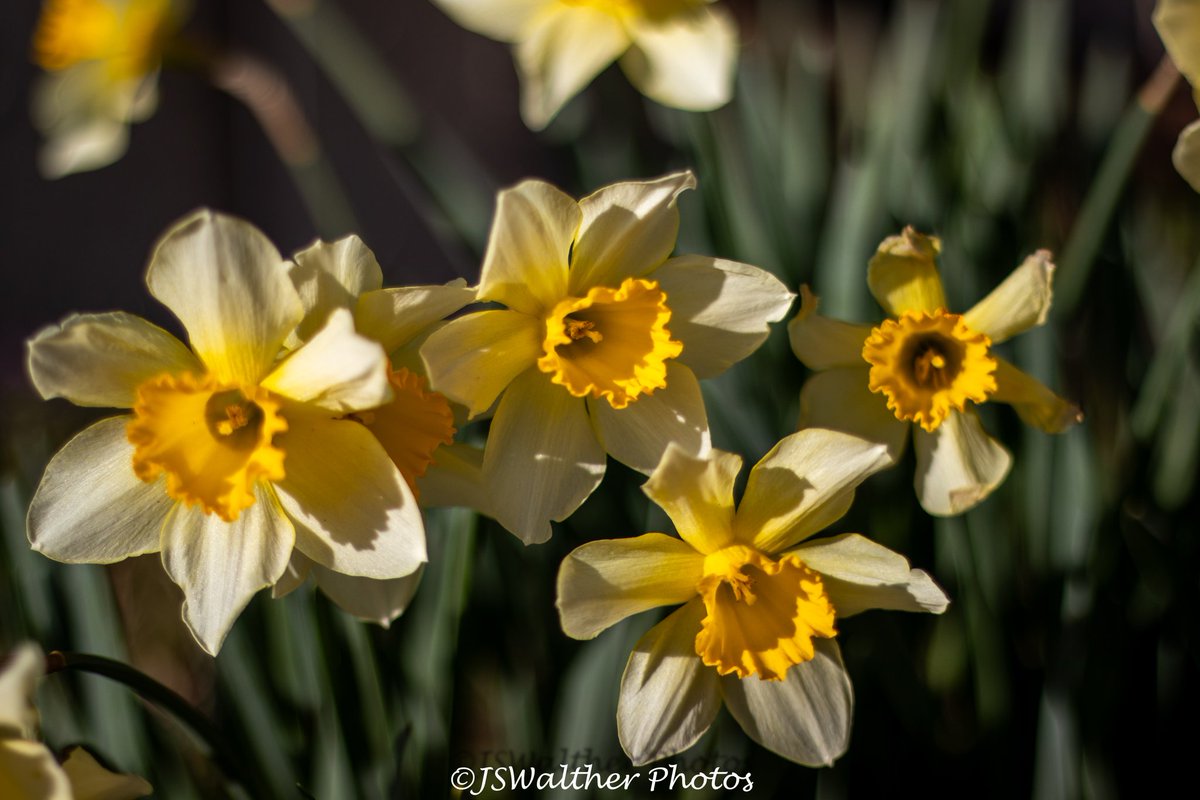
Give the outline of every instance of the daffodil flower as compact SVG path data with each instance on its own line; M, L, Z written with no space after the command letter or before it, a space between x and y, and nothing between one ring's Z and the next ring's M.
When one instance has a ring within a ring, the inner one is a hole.
M102 167L119 159L127 149L130 124L151 116L157 103L157 78L164 44L182 21L181 4L174 0L46 0L32 42L33 61L47 73L33 92L33 121L47 138L38 163L44 175L51 178Z
M0 668L0 796L8 800L130 800L148 795L154 790L145 780L137 776L114 773L102 767L88 751L80 747L71 748L61 765L48 748L37 739L38 716L33 701L35 687L44 670L44 658L36 645L26 642L14 650Z
M768 335L768 323L784 316L794 296L775 278L759 268L703 256L671 256L679 224L676 196L696 184L690 171L650 181L612 184L578 202L545 182L529 180L500 193L477 298L506 306L459 316L431 335L420 350L433 386L477 415L487 412L499 397L483 459L482 478L489 494L487 512L526 543L543 542L551 536L550 520L563 520L596 488L605 470L605 452L642 473L653 471L670 441L699 454L710 446L707 419L697 379L714 375L751 353Z
M1153 22L1172 61L1193 87L1200 87L1200 3L1196 0L1158 0L1153 16ZM1195 190L1200 191L1200 120L1195 120L1180 133L1172 155L1173 161L1176 168Z
M942 613L949 601L924 571L910 569L905 558L857 534L810 539L847 512L860 481L891 462L884 446L838 432L814 429L784 437L751 471L742 501L734 507L734 483L743 465L740 456L716 450L699 459L671 446L642 490L669 515L681 539L662 533L591 542L576 549L563 561L558 578L558 608L564 632L577 639L590 639L629 615L657 607L684 604L640 638L622 676L618 706L618 733L623 748L637 766L678 753L693 745L712 723L723 702L750 738L782 756L802 764L829 764L847 749L853 696L836 640L836 620L873 608Z
M295 550L335 573L388 580L412 574L426 559L422 519L411 490L376 438L352 414L386 404L393 396L382 346L356 333L351 313L336 309L306 343L280 359L283 342L304 317L304 307L279 253L256 228L239 220L202 210L175 225L156 246L147 274L149 290L179 318L190 338L191 350L166 331L130 314L77 315L39 333L29 344L29 368L35 386L45 398L64 397L78 405L132 409L132 414L100 421L73 438L50 462L29 508L28 536L35 549L58 561L109 564L136 555L161 551L165 570L185 593L184 620L202 648L215 655L235 618L257 591L279 581Z
M801 391L801 425L841 430L887 444L893 457L899 458L912 429L917 462L916 491L924 510L933 515L957 515L982 501L1004 480L1012 463L1010 453L984 431L973 405L994 401L1011 404L1025 422L1048 432L1061 432L1082 419L1080 410L998 355L993 346L1044 321L1050 308L1053 265L1047 250L1034 253L985 298L964 314L949 313L936 265L941 242L908 229L900 236L886 238L869 264L868 281L871 292L890 317L877 326L846 323L817 314L818 299L803 286L801 311L788 327L796 357L815 372Z
M613 61L617 59L630 80L644 95L666 106L695 111L710 110L726 104L732 95L737 53L737 29L731 15L721 7L710 7L711 0L434 0L454 19L465 28L500 41L512 43L522 83L521 113L527 125L534 130L545 128L566 102L576 95Z

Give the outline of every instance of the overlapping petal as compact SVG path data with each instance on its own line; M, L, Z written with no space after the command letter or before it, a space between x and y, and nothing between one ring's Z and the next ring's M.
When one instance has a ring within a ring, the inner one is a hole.
M17 739L13 740L0 740L0 796L8 798L36 798L40 800L74 800L69 780L47 747L39 742Z
M894 462L900 459L909 436L910 423L897 419L880 395L870 392L868 385L869 367L834 368L812 375L801 390L799 428L826 428L851 434L867 440L884 444Z
M712 110L728 102L733 93L738 47L736 23L725 8L701 5L676 14L661 18L654 15L636 16L629 23L633 45L619 63L632 84L648 97L667 106L694 111Z
M432 325L454 313L475 300L476 290L467 286L465 280L458 279L444 285L417 286L388 288L363 294L358 301L355 314L355 320L360 333L379 342L388 354L408 343Z
M360 619L378 624L386 628L405 611L419 587L424 565L411 574L400 578L382 580L346 575L314 563L311 572L320 590L343 610Z
M734 484L742 466L741 456L713 449L704 457L696 456L673 444L668 446L660 464L643 487L643 491L668 514L683 540L698 551L705 554L718 550L734 541Z
M520 312L505 310L488 310L467 315L451 321L428 337L419 350L432 388L467 407L473 417L489 409L499 394L520 375L533 367L542 352L541 325L538 319Z
M73 800L130 800L150 795L153 791L152 787L145 779L134 775L114 773L105 768L83 747L73 747L68 750L62 769L70 782Z
M835 608L839 619L871 609L884 609L941 613L947 608L949 602L945 594L925 572L911 568L906 558L858 534L844 534L839 536L807 541L790 552L798 557L808 566L821 574L824 588Z
M848 323L818 314L819 298L805 285L800 288L801 308L798 314L788 325L789 338L794 354L810 369L823 370L839 367L864 367L866 363L862 354L864 343L871 332L871 326Z
M927 512L936 516L946 516L958 514L980 503L1004 480L1011 465L1011 456L1006 449L985 432L975 411L970 409L964 412L952 411L932 434L914 427L914 440L917 463L915 486L921 505Z
M1051 261L1050 251L1040 250L1028 258L988 295L962 316L969 329L986 334L994 345L1033 327L1043 324L1049 313L1052 296L1052 280L1055 266Z
M305 316L288 342L292 347L312 337L324 326L330 314L336 309L342 308L354 311L360 294L381 289L383 280L382 271L374 254L357 235L350 235L331 243L318 240L293 256L288 272L304 306Z

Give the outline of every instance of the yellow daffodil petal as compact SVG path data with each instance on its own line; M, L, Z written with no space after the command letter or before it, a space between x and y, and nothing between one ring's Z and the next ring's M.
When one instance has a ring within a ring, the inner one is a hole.
M1200 5L1194 0L1158 0L1153 15L1153 22L1172 60L1183 75L1194 85L1200 85Z
M825 428L851 434L867 440L884 444L893 461L899 460L906 446L911 425L898 419L888 410L884 398L868 389L868 366L835 368L811 375L800 393L800 412L798 429L813 428Z
M939 238L922 235L908 226L900 236L887 237L870 260L868 271L868 285L874 297L890 316L897 317L909 310L932 313L946 308L946 302L940 277L935 263L942 247Z
M177 503L162 526L162 562L168 574L184 593L183 619L200 646L211 655L216 655L234 621L256 592L275 583L285 570L296 541L295 531L268 485L261 483L254 486L255 501L232 522L226 522L195 507Z
M390 288L364 293L358 300L355 318L360 333L379 342L388 354L408 343L431 325L458 311L475 300L476 289L467 286L464 280L458 279L444 285L419 286Z
M295 254L288 268L288 274L299 295L304 307L305 316L288 339L288 346L294 347L309 339L322 328L333 311L340 308L354 311L361 295L381 289L383 281L382 271L374 254L358 236L352 234L334 242L317 241Z
M745 493L735 516L734 527L736 540L768 554L781 552L824 528L845 514L853 500L855 489L867 477L892 464L886 447L845 433L810 428L785 437L751 470Z
M864 342L871 332L871 326L848 323L818 314L819 298L810 291L806 284L800 287L801 305L799 313L788 325L789 338L794 353L803 364L812 370L823 370L839 367L855 367L863 365L862 351Z
M30 642L25 642L0 655L0 741L6 738L32 738L36 733L38 717L33 701L38 680L44 673L44 658L38 646Z
M615 409L607 401L588 398L587 406L597 432L606 451L619 461L645 474L651 473L658 465L668 445L673 442L686 451L698 454L706 453L711 445L704 403L698 382L687 366L669 361L666 368L666 387L639 399L622 409Z
M424 564L410 575L395 579L381 580L345 575L314 564L312 571L316 584L325 595L343 610L360 619L377 624L386 628L405 611L419 587L424 568Z
M103 314L71 315L60 324L43 329L27 344L29 372L35 387L44 398L63 397L80 406L130 408L135 404L137 387L149 378L164 372L203 372L203 367L187 347L169 333L139 317L121 311Z
M1052 296L1052 280L1055 267L1048 250L1040 250L1029 257L986 297L963 315L963 319L968 327L987 336L993 344L1001 342L1032 327L1043 324L1049 313Z
M70 782L74 800L130 800L150 795L154 788L144 779L135 775L115 773L101 766L87 750L81 747L72 747L67 751L67 755L62 767Z
M572 255L567 293L579 297L595 286L617 287L626 279L641 277L667 260L675 246L679 225L679 216L676 200L681 193L696 186L695 177L689 170L646 181L626 181L606 186L581 200L582 221Z
M282 598L293 592L305 583L314 565L310 559L298 550L293 550L291 557L287 566L276 583L271 588L271 595L273 599Z
M668 445L660 463L643 486L643 492L667 513L683 540L704 555L733 543L734 498L733 487L743 462L739 455L713 449L701 457L691 454L674 443Z
M1184 177L1194 190L1200 192L1200 119L1186 127L1180 134L1172 153L1172 161L1179 173Z
M286 337L303 317L304 308L287 274L284 261L270 241L252 225L235 218L202 209L177 224L158 242L146 276L151 293L175 313L187 330L193 351L222 382L255 385L269 371Z
M459 506L469 507L489 516L487 493L483 480L483 449L463 443L455 443L439 447L435 452L433 463L427 472L416 480L421 506L425 508Z
M914 442L917 463L915 485L920 503L927 513L937 516L949 516L961 513L983 501L1005 478L1011 465L1011 454L984 431L976 413L970 409L964 412L952 412L936 431L928 433L918 428L914 429Z
M489 409L497 397L515 379L534 365L542 352L542 325L539 319L516 311L490 310L469 314L451 321L428 337L419 350L432 388L467 407L473 417Z
M602 479L605 469L605 455L592 427L583 401L572 396L537 369L527 371L513 382L502 398L493 420L484 456L483 479L489 492L488 511L506 528L527 544L545 542L551 535L550 520L564 520L588 497Z
M738 40L736 24L727 9L693 4L691 8L663 18L650 14L635 16L629 22L633 45L620 63L630 82L649 98L667 106L693 111L708 111L724 105L732 96L737 62Z
M998 358L996 377L998 388L992 399L996 401L1011 404L1023 421L1048 433L1060 433L1083 420L1083 415L1078 406L1058 396L1042 383L1005 360Z
M770 331L769 323L781 321L791 306L794 296L779 280L765 270L736 262L701 256L682 256L670 260L650 275L666 293L672 313L670 325L673 335L685 345L679 359L701 378L714 377L755 351L766 339Z
M434 0L455 22L467 29L498 40L508 42L516 41L535 15L543 11L548 4L547 0Z
M296 525L296 547L316 563L343 574L389 580L414 573L427 559L422 518L411 490L374 436L363 425L350 419L330 419L311 414L293 415L289 431L279 441L288 454L287 475L275 484L281 504Z
M21 739L0 740L0 797L22 800L29 798L39 800L74 800L68 778L46 746L38 742Z
M696 587L703 575L703 556L683 540L660 533L649 533L638 537L589 542L571 552L561 563L557 581L557 605L563 632L576 639L590 639L628 616L656 607L684 603L696 595Z
M826 593L836 610L839 619L871 609L886 609L918 612L923 611L940 614L947 608L950 601L928 574L919 569L911 569L908 560L896 553L858 534L845 534L839 536L808 541L789 552L821 575Z
M792 667L783 681L763 681L756 678L741 679L728 675L720 679L720 690L729 711L750 738L769 750L792 761L809 766L829 766L847 750L853 706L853 692L836 641L831 639L815 639L815 658Z
M108 82L103 64L82 63L64 71L39 76L31 90L31 114L35 125L45 138L37 158L39 172L48 179L55 179L74 173L97 169L120 160L129 146L129 124L148 117L157 105L157 87L153 76L140 80L129 80L114 84Z
M694 642L705 609L699 598L695 598L654 627L641 638L630 655L622 677L617 710L618 735L623 749L635 767L682 752L693 745L711 726L720 708L720 693L716 671L703 665L695 653Z
M164 479L149 484L138 478L132 467L134 447L126 438L126 427L131 418L123 416L97 422L74 437L51 460L31 502L28 518L28 537L33 548L53 559L68 563L113 563L129 557L159 551L161 522L176 502L167 494Z
M536 316L553 307L566 293L570 251L582 219L582 213L576 201L550 184L536 180L528 180L500 192L482 269L478 300L500 302L512 309Z

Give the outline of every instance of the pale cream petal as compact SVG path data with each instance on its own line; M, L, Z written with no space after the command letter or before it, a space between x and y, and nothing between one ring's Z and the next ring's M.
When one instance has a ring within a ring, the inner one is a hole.
M696 188L696 181L692 171L683 171L652 180L621 182L604 187L581 200L582 222L571 259L567 290L573 296L584 296L592 286L618 287L626 278L643 276L666 261L675 246L679 225L677 198L683 191Z
M388 288L363 294L358 300L355 318L358 329L363 335L378 341L389 354L409 342L431 325L458 311L475 300L476 288L466 286L465 280L458 279L444 285L419 286Z
M812 370L823 370L839 367L860 367L867 366L862 354L865 339L871 334L872 326L848 323L818 314L819 298L811 292L807 285L802 285L800 289L801 307L799 312L788 325L789 338L794 353L803 364Z
M790 551L812 569L821 574L825 588L839 619L871 609L884 609L908 611L924 611L941 614L950 602L942 590L923 570L911 569L906 558L858 534L844 534L836 537L811 540Z
M129 147L129 123L150 116L157 103L157 75L114 84L102 62L83 62L60 72L48 73L39 76L31 91L31 107L34 124L47 139L38 154L38 168L45 178L55 179L69 174L97 169L118 161Z
M1060 397L1039 381L1002 358L996 357L998 365L995 375L998 390L990 396L989 400L1011 404L1023 421L1048 433L1060 433L1082 421L1083 415L1078 406Z
M558 4L553 8L534 17L523 33L523 37L516 45L516 61L522 80L521 112L526 125L535 131L544 128L566 102L576 95L630 46L630 37L617 17L603 10L585 5Z
M263 234L247 222L204 209L177 223L157 244L146 277L151 293L175 313L187 330L192 348L212 373L225 382L254 385L269 371L286 337L303 317L304 307L288 276L284 260Z
M383 580L345 575L314 564L312 573L317 585L326 596L346 612L360 619L380 625L386 628L405 611L419 587L425 564L421 565L413 574L399 578Z
M720 708L720 692L717 671L704 665L695 652L695 641L705 609L702 601L697 597L649 630L639 641L631 654L622 677L617 712L618 735L623 749L636 767L684 751L695 743L711 726Z
M137 387L148 379L162 373L203 373L204 368L183 343L169 333L139 317L121 311L102 314L70 315L61 324L44 328L27 343L29 373L33 383L43 398L63 397L80 406L130 408L135 404Z
M1153 22L1173 62L1194 86L1200 84L1200 3L1195 0L1158 0L1153 15Z
M479 301L494 301L530 315L539 316L551 308L566 295L570 252L582 219L582 213L577 202L552 185L538 180L527 180L500 192L482 268L478 297Z
M1032 327L1043 324L1049 314L1052 297L1052 279L1055 268L1048 250L1040 250L1029 257L986 297L962 316L969 327L988 336L993 344L1001 342Z
M32 642L22 642L8 652L0 652L0 741L8 737L29 738L34 736L39 719L33 704L37 683L44 673L45 658L40 648Z
M483 477L489 493L488 510L503 526L527 544L545 542L551 535L550 520L563 521L588 497L602 479L605 469L605 455L589 421L584 400L572 396L562 387L551 383L548 375L531 368L515 380L502 398L493 419L484 456Z
M563 632L575 639L590 639L628 616L653 608L684 603L697 595L697 585L703 577L703 556L687 543L677 538L660 533L649 533L634 538L593 541L575 549L562 561L557 578L557 605Z
M543 352L542 335L544 326L540 319L520 312L503 310L489 310L470 314L451 321L430 335L419 350L432 388L468 408L471 415L475 416L489 409L499 394L517 377L534 365Z
M217 655L230 628L256 592L275 583L286 569L296 538L294 528L283 512L269 485L260 483L255 486L255 503L241 512L235 522L227 523L214 514L205 514L200 508L177 503L163 526L162 561L168 574L184 592L183 620L200 646L211 655Z
M135 775L115 773L101 766L87 750L81 747L72 747L67 752L67 756L61 767L70 781L74 800L130 800L150 795L153 791L152 786L144 779Z
M736 454L714 449L701 458L674 444L670 444L660 463L643 487L643 491L668 514L682 538L698 551L707 554L733 543L734 502L733 497L734 484L742 466L742 458Z
M855 488L866 478L893 463L884 445L839 432L821 429L808 429L784 437L751 471L746 490L734 520L735 537L767 554L779 553L822 529L845 514L853 500Z
M0 739L0 797L18 800L74 800L69 780L48 748L39 742L16 739Z
M508 42L517 41L535 16L560 0L434 0L455 22L467 29L491 38Z
M688 367L673 361L667 363L667 387L638 398L623 409L614 409L606 400L587 398L587 405L598 434L607 452L619 461L645 474L654 472L669 444L674 443L683 449L697 455L705 455L711 446L706 411L698 382Z
M291 557L286 568L278 580L271 588L272 599L278 599L286 596L294 591L304 584L313 567L313 562L298 550L293 550Z
M288 338L288 346L293 348L315 335L325 324L331 312L339 308L354 311L361 294L381 289L383 280L382 271L374 254L357 236L352 234L334 242L317 241L293 256L293 262L288 265L289 276L301 299L305 310L304 318Z
M463 443L455 443L450 445L440 445L434 453L434 460L425 474L416 480L421 507L426 508L458 506L467 507L488 515L488 492L483 480L483 449Z
M829 766L846 751L849 741L853 704L852 688L835 639L813 639L815 658L789 668L783 681L765 681L755 677L739 679L730 675L721 679L720 688L729 711L750 738L772 752L797 763L809 766Z
M308 403L338 414L373 408L389 402L393 397L389 379L389 363L385 352L377 342L356 333L351 311L335 308L324 327L306 343L290 355L263 380L261 385L270 391L299 402Z
M868 387L869 366L860 367L834 368L810 376L801 390L799 428L825 428L839 431L884 444L893 460L898 461L904 451L912 424L898 419L888 408L882 395L871 392Z
M908 226L900 236L887 237L880 245L868 265L868 285L874 297L890 316L897 317L909 310L930 312L946 308L946 301L936 262L941 250L941 244L938 238L921 234Z
M1011 456L1006 449L985 432L974 409L963 412L952 411L932 434L914 426L914 441L916 457L916 491L924 511L936 516L952 516L970 509L986 498L1005 478L1011 465Z
M1172 161L1179 173L1184 177L1194 190L1200 192L1200 119L1186 127L1180 134L1172 153Z
M741 263L701 256L682 256L670 260L649 275L650 279L657 280L667 296L667 304L672 313L667 328L684 346L679 360L690 367L699 378L711 378L752 353L766 340L770 330L769 323L783 320L795 296L774 276L762 269Z
M97 422L74 437L51 459L31 503L28 515L28 537L34 549L55 560L70 563L112 563L160 549L160 528L175 503L166 493L164 477L146 484L133 473L132 462L134 449L124 434L131 417L123 416Z
M390 580L411 574L427 560L423 521L410 489L373 435L359 422L305 415L289 417L289 429L276 440L286 454L286 477L275 484L280 502L296 526L296 547L316 563L343 574Z
M643 94L666 106L694 111L712 110L728 102L733 93L738 51L738 35L735 21L726 8L699 6L686 11L659 18L648 15L634 17L630 23L633 45L620 63L630 80Z

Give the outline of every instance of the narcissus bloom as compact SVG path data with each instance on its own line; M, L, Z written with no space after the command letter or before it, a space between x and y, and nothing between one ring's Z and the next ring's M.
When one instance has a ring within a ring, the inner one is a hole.
M1193 87L1200 87L1200 0L1158 0L1153 16L1154 24L1172 61ZM1173 152L1173 161L1177 169L1193 188L1200 192L1200 119L1186 127L1180 134Z
M829 764L847 749L853 695L836 640L836 620L873 608L942 613L949 601L929 577L893 552L857 534L810 539L846 512L859 482L891 462L883 446L838 432L812 429L783 438L751 471L742 501L734 507L734 484L743 462L739 456L715 450L699 459L671 446L643 489L669 515L681 538L661 533L587 543L569 554L559 570L557 603L564 632L577 639L589 639L631 614L662 606L684 604L643 636L631 654L622 678L618 707L618 733L624 750L639 765L678 753L693 745L712 723L722 702L750 737L781 756L806 765Z
M72 747L61 765L46 746L37 740L38 716L33 704L34 689L44 670L44 658L36 645L27 642L14 650L0 667L0 796L8 800L130 800L151 794L153 788L141 777L114 773L101 766L89 752L81 747Z
M890 317L874 327L837 321L817 314L817 298L803 287L801 311L788 327L796 357L817 373L807 381L801 395L801 427L819 427L845 431L887 444L893 456L899 458L911 428L917 454L916 492L925 511L935 515L957 515L982 501L1003 481L1011 465L1011 454L984 431L973 406L992 400L1011 404L1024 421L1050 433L1063 431L1083 418L1078 409L995 353L992 346L1045 321L1050 307L1053 266L1046 250L1032 255L989 295L964 314L949 313L936 263L941 241L907 228L901 236L886 238L869 264L868 281L871 292Z
M768 272L747 265L701 256L670 257L678 231L677 195L696 184L689 171L646 182L625 182L606 187L578 202L545 182L530 180L500 193L477 298L507 306L461 316L431 335L420 350L434 387L479 416L498 401L483 459L483 480L489 499L486 512L527 543L546 541L551 533L550 520L562 520L578 507L600 482L605 469L605 452L645 474L654 469L670 441L698 454L710 447L707 419L697 379L715 375L752 352L768 335L768 323L783 318L794 296Z
M426 559L423 524L413 493L377 439L352 414L384 405L393 398L386 355L379 344L356 333L351 313L337 308L304 345L281 357L283 343L304 317L304 306L279 252L253 225L204 210L175 225L156 246L147 274L149 290L178 317L189 335L191 350L161 328L125 313L74 316L39 333L29 344L29 370L43 397L64 397L79 405L132 408L132 414L100 421L76 436L51 460L30 506L27 532L34 549L63 562L112 563L134 555L161 551L164 568L185 593L184 620L202 647L215 655L232 623L255 592L280 580L295 550L334 573L389 580L412 574Z
M713 0L435 0L448 14L467 29L512 44L522 83L521 115L531 129L543 129L566 102L588 85L595 76L618 58L628 78L644 94L662 105L697 111L714 109L728 102L732 94L737 52L737 29L726 9L709 5Z
M179 0L45 0L32 45L33 61L47 73L33 91L34 121L47 140L40 155L40 168L47 177L60 177L69 173L99 168L118 160L127 149L130 124L149 117L157 104L157 75L165 42L183 20Z

